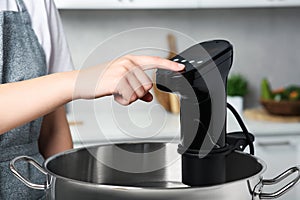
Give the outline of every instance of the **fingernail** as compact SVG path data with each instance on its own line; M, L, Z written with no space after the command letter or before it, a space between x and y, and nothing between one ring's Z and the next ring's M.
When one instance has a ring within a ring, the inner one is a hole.
M182 69L186 67L184 66L186 65L178 63L178 67Z

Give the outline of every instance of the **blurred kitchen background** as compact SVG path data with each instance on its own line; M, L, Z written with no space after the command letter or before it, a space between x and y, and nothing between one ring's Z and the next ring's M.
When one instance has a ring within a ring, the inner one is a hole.
M300 85L300 0L168 0L75 0L71 1L63 0L56 0L76 69L79 69L94 48L115 34L132 29L146 27L159 27L171 29L184 33L199 42L215 39L227 39L234 45L234 61L231 74L238 73L244 76L248 82L248 92L244 99L244 106L248 109L253 109L256 119L244 117L247 128L256 136L255 147L256 155L265 161L268 167L265 177L272 178L289 167L300 164L300 116L294 118L270 116L266 113L262 113L258 111L262 79L266 76L274 89L293 84ZM85 145L94 145L102 142L115 141L130 141L138 139L171 138L179 138L180 127L178 115L163 112L158 110L150 115L149 107L140 102L126 108L116 105L111 107L113 101L108 97L95 101L76 101L75 112L70 112L68 118L71 125L72 136L76 148ZM137 32L126 39L96 56L92 62L103 61L111 53L115 53L120 47L125 48L136 41L145 38L156 45L169 49L167 38L167 34L141 34ZM300 199L300 186L293 192L281 198L285 200L293 200ZM231 131L240 130L234 119L229 117L227 129ZM179 40L177 41L178 52L183 50L187 47ZM160 56L167 57L167 52L162 52ZM276 189L272 187L265 190L272 192ZM138 135L131 135L137 131Z
M100 43L112 36L126 30L144 27L160 27L172 29L186 34L199 42L214 39L225 39L230 41L234 47L234 63L231 73L239 73L246 77L248 81L249 92L245 98L244 104L246 108L257 106L259 105L260 82L263 77L267 77L274 88L285 86L291 84L300 84L300 39L299 35L300 31L300 7L285 7L291 5L282 3L277 7L264 6L260 7L255 1L249 5L243 5L234 4L228 7L237 7L242 6L245 8L218 8L223 6L218 4L210 6L210 8L190 9L160 9L159 5L157 9L116 9L112 9L114 4L107 6L111 9L105 9L105 5L110 4L105 1L101 4L97 5L101 9L62 9L60 11L67 38L76 68L80 67L90 52ZM134 42L136 38L142 37L146 37L154 43L165 43L166 49L168 49L166 36L162 35L155 38L148 35L133 35L131 40L124 41L120 45L125 46L130 43ZM74 7L63 4L64 1L57 0L58 7L61 5L66 8ZM189 6L185 2L181 1L182 7ZM147 1L142 1L145 3L141 7L147 8ZM178 44L178 51L185 50L180 48L180 44ZM89 8L88 0L85 6ZM97 7L94 5L90 5L90 8ZM179 0L176 6L180 7ZM168 5L172 8L172 2ZM165 5L161 8L169 7ZM80 8L80 4L76 7Z

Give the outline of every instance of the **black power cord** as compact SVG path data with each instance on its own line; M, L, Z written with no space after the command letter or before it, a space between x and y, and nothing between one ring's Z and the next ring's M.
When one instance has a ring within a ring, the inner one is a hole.
M251 156L252 155L254 155L254 146L252 142L251 141L249 134L250 134L245 125L242 119L238 113L235 109L231 104L227 103L227 107L232 113L238 122L240 127L241 127L242 130L245 135L246 138L249 146Z

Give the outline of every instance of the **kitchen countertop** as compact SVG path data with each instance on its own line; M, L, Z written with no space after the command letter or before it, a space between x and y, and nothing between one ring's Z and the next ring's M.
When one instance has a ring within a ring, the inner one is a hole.
M173 139L178 142L179 136L179 118L177 115L155 112L150 115L145 114L145 112L135 112L128 115L119 112L117 116L109 112L105 113L81 113L77 115L71 114L68 115L68 119L71 124L71 131L74 143L76 144L81 143L91 145L100 143L104 143L120 141L130 141L134 140L138 141L153 140L168 140Z
M122 141L133 141L157 140L172 141L170 140L178 141L180 136L179 132L180 128L179 121L179 115L176 115L164 112L151 112L151 115L141 111L137 111L130 113L120 112L114 115L112 112L96 113L86 113L82 112L79 114L69 113L68 118L70 125L73 139L75 146L80 145L96 145L94 144ZM250 132L257 136L290 135L288 136L296 135L300 135L300 123L282 123L244 119L244 121ZM228 114L227 127L228 132L241 130L231 114Z

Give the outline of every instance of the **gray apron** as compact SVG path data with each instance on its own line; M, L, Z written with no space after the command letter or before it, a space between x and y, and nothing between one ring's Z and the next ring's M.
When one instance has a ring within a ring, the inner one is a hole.
M31 26L30 16L26 9L25 5L22 0L16 0L18 7L18 12L14 11L4 11L0 12L0 84L20 81L34 78L47 74L45 54ZM44 158L40 155L37 142L39 137L42 118L38 119L9 131L4 134L0 135L0 200L6 200L37 199L43 198L45 191L38 191L29 188L19 181L9 170L9 161L18 156L23 155L27 155L33 157L42 164ZM18 168L30 181L37 183L43 183L45 179L44 175L36 171L33 167L23 163L19 163ZM19 99L21 105L23 99Z

